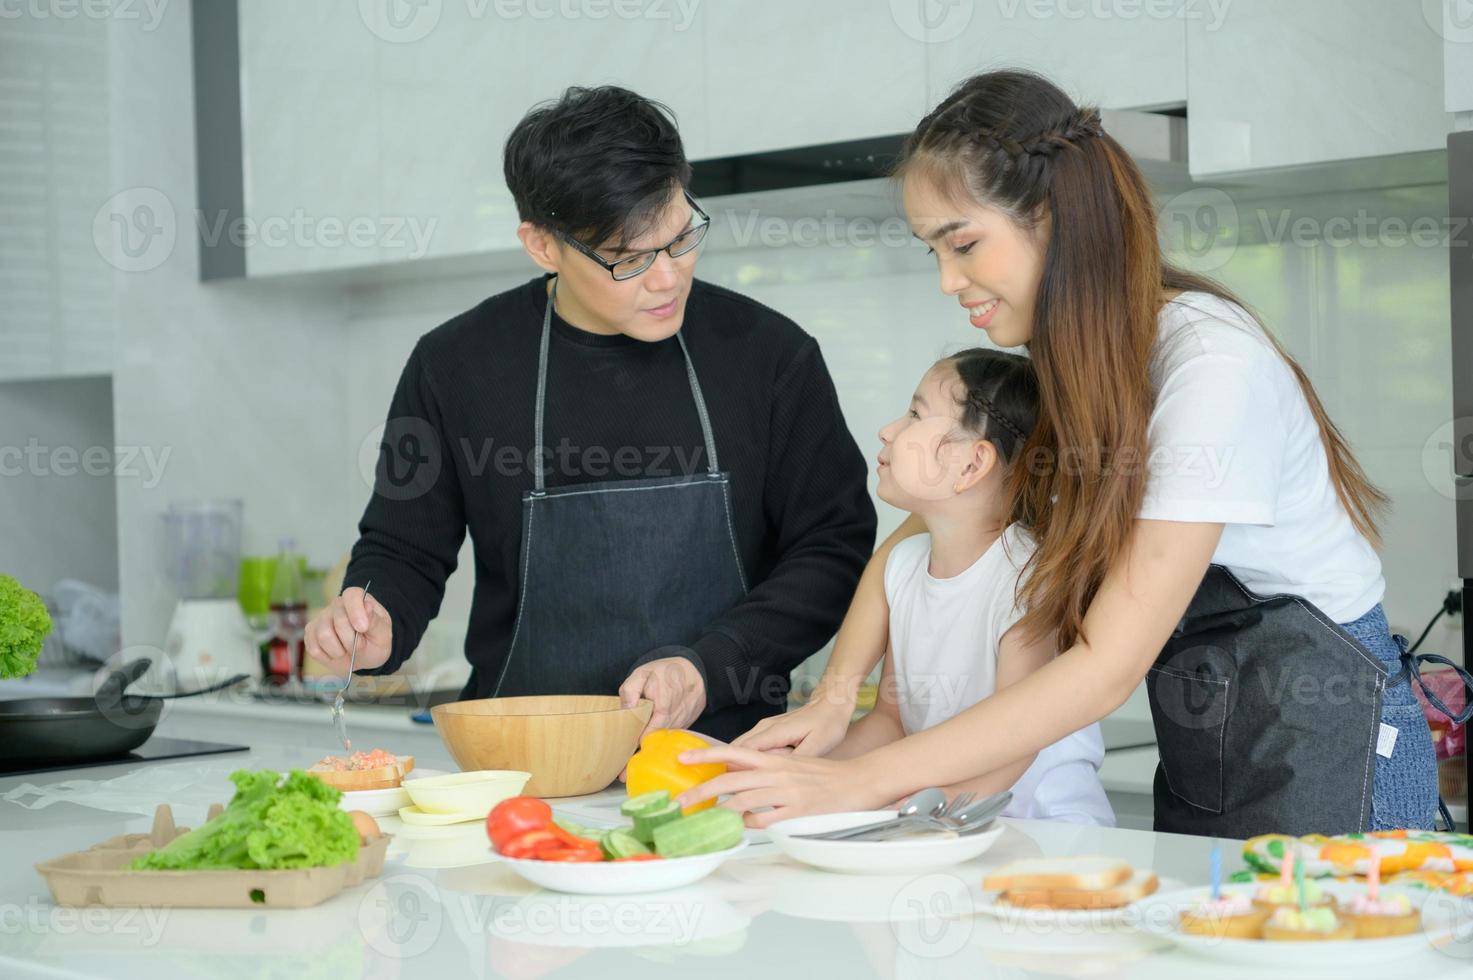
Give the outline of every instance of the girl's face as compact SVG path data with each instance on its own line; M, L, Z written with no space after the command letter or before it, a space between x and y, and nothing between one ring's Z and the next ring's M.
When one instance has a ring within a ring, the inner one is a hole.
M879 435L882 445L878 458L878 493L881 499L901 509L918 512L926 509L926 504L949 499L957 495L959 487L976 482L969 479L969 464L974 463L975 440L959 436L960 411L953 390L960 383L953 368L943 362L928 371L915 392L907 412L881 429Z
M1033 229L1022 228L1003 212L975 202L960 206L938 190L923 172L916 172L903 180L903 204L913 233L930 247L937 260L943 294L956 296L972 326L985 331L993 344L1005 348L1026 345L1032 337L1034 309L1049 234L1046 220Z

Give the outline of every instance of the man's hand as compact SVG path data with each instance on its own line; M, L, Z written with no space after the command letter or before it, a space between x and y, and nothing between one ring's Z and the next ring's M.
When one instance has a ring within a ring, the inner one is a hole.
M706 690L701 674L691 661L683 657L668 657L647 662L635 669L620 687L618 692L624 707L632 707L642 698L652 701L654 708L644 731L666 728L688 728L704 711L706 704Z
M392 649L392 622L387 610L371 596L365 597L362 588L353 587L347 589L307 624L304 635L305 653L340 674L346 674L349 666L349 655L355 632L360 634L353 666L355 670L380 667L388 660Z

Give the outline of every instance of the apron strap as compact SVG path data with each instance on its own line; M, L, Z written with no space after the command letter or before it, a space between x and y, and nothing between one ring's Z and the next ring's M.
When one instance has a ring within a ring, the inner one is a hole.
M540 341L535 414L534 484L536 494L541 495L545 490L545 475L542 462L544 441L545 402L551 321L557 289L557 279L554 275L545 308ZM720 475L716 444L707 408L682 329L676 335L686 366L688 379L697 412L708 457L707 473L714 478Z
M1445 657L1435 654L1413 654L1408 651L1406 637L1395 635L1395 639L1401 648L1401 669L1391 683L1400 683L1403 679L1416 681L1431 706L1458 725L1467 724L1473 717L1473 676L1464 668ZM1459 676L1465 686L1465 704L1462 711L1454 712L1428 688L1421 675L1420 666L1429 662L1452 668Z
M720 476L716 446L707 408L697 376L689 353L683 330L676 334L686 365L689 382L701 425L703 437L708 456L708 473L713 477Z
M557 287L557 280L554 276L545 309L540 339L536 402L534 419L535 433L535 445L533 461L535 492L540 495L545 491L545 476L543 465L545 398L550 335L551 318Z

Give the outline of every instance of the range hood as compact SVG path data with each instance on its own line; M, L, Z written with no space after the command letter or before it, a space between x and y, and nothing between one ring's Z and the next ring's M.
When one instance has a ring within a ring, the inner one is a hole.
M899 215L898 190L889 178L907 134L896 134L849 141L796 147L693 162L692 193L703 202L714 204L712 237L718 242L739 246L756 232L739 226L741 214L788 220L829 217L886 219ZM1101 114L1103 128L1125 148L1139 164L1157 195L1178 193L1191 185L1187 167L1187 120L1180 111L1156 112L1103 110Z

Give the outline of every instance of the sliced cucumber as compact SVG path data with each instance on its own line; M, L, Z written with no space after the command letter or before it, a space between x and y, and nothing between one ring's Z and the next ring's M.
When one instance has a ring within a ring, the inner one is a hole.
M682 819L680 805L673 800L667 800L663 806L636 813L633 818L633 836L644 844L653 844L654 834L657 828Z
M576 836L592 839L599 839L601 834L604 833L604 828L598 828L580 824L567 818L559 817L554 817L553 822L563 829Z
M624 816L632 818L641 812L661 808L670 801L670 793L665 790L656 790L627 799L620 807L620 813Z
M606 857L610 860L617 860L640 854L651 854L650 848L636 838L630 830L618 828L605 832L600 838L600 845Z
M742 840L744 825L741 815L732 810L717 807L662 824L653 830L655 852L667 858L681 857L715 852L732 847Z

